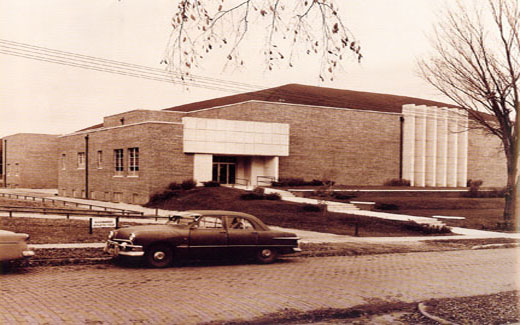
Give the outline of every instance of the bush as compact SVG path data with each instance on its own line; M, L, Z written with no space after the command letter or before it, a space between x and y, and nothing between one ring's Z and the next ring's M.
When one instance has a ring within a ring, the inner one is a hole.
M281 197L279 193L270 193L268 194L264 194L264 199L267 200L281 200Z
M150 198L149 202L152 203L154 203L168 200L174 197L180 196L178 190L172 190L168 189L162 192L153 194Z
M193 179L187 179L189 180L184 180L181 184L181 188L184 190L189 190L195 188L197 184Z
M167 187L167 189L172 190L178 190L182 189L181 185L176 182L171 182Z
M376 203L375 205L375 209L382 210L399 210L399 206L395 204L383 203Z
M263 200L265 195L252 192L248 192L250 193L245 193L241 195L240 194L240 199L245 200Z
M307 212L320 212L322 211L322 207L318 205L308 204L306 204L302 206L302 209Z
M416 222L412 221L407 222L402 225L406 229L414 231L418 231L422 232L426 234L440 234L451 233L451 231L449 227L443 225L443 226L432 225L426 224L420 224Z
M469 179L467 182L467 184L469 188L468 192L463 195L463 196L471 198L485 197L483 196L481 196L480 187L483 183L483 181L481 180L473 180Z
M402 179L394 178L395 179L386 180L388 181L384 182L384 186L410 186L411 184L411 182L410 181L406 179Z
M206 181L208 182L203 182L203 186L206 187L220 187L220 183L215 181Z
M339 192L333 192L332 196L336 199L341 200L349 200L356 197L352 194L346 194Z

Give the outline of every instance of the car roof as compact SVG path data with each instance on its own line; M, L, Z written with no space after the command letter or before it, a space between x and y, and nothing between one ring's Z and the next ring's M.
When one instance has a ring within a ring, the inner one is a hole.
M270 229L261 221L261 220L254 216L250 214L235 211L217 210L189 210L185 211L174 214L179 216L194 215L201 215L210 216L214 215L223 216L223 215L228 216L244 217L252 220L266 230Z

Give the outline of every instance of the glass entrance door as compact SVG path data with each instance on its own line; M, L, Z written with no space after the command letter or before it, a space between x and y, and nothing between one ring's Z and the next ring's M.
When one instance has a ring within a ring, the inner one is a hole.
M222 184L235 184L236 176L236 157L213 156L213 161L212 180L218 182Z

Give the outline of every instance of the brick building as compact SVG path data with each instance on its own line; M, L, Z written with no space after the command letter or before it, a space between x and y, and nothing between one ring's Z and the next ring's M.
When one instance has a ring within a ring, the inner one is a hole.
M387 179L398 178L409 179L414 186L465 187L468 179L482 179L486 186L505 186L505 160L499 150L501 144L494 138L472 129L466 131L469 123L467 115L447 104L415 98L290 84L279 87L183 105L159 111L136 110L105 117L103 123L74 133L57 137L58 187L60 195L137 203L145 203L151 194L161 190L171 182L194 178L199 182L214 180L224 183L234 183L255 186L264 184L271 179L293 177L311 179L329 179L345 185L382 185Z
M32 188L57 188L58 183L57 156L58 148L57 135L40 134L20 133L2 138L0 149L3 165L3 170L2 174L5 187Z

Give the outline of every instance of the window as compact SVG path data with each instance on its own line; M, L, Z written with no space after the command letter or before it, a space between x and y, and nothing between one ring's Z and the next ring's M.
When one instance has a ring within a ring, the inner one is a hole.
M102 169L103 163L103 152L100 150L97 151L96 160L96 166L98 169Z
M208 216L204 216L200 218L199 223L199 229L214 229L223 228L222 219L219 217Z
M64 170L66 169L66 154L62 154L61 157L61 169Z
M248 220L244 218L240 217L228 217L229 227L231 229L249 230L253 230L255 229L252 223Z
M80 169L85 169L85 152L78 152L78 163L77 168Z
M124 167L123 160L123 149L115 149L114 151L114 155L115 171L116 175L122 175Z
M129 171L130 175L137 175L139 170L139 148L135 147L137 148L130 148L128 149L129 161Z

